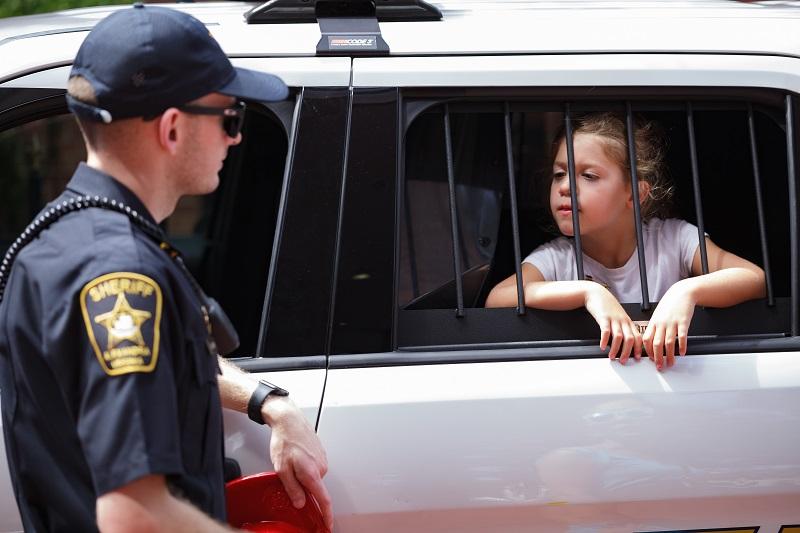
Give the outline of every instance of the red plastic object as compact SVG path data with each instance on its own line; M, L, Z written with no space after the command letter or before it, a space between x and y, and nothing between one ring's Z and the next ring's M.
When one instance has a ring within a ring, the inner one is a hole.
M276 472L265 472L235 479L226 484L226 501L228 521L231 526L249 531L264 533L323 533L328 531L323 522L322 515L316 502L310 495L306 494L306 505L301 509L296 509L292 504Z

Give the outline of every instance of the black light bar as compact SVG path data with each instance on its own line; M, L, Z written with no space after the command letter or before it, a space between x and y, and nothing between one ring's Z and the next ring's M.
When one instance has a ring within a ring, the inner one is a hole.
M245 18L249 24L314 23L320 18L350 18L375 17L380 22L438 21L442 19L441 10L423 0L356 0L270 0L245 13Z

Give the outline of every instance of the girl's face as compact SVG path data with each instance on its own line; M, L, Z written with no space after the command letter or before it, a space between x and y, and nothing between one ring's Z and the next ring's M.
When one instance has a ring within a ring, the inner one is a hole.
M629 179L621 167L606 154L603 139L595 134L579 134L573 136L579 220L581 236L613 236L626 225L630 225L633 219L631 189ZM573 236L572 208L569 185L566 140L562 140L554 161L550 197L550 204L553 217L561 233L568 236Z

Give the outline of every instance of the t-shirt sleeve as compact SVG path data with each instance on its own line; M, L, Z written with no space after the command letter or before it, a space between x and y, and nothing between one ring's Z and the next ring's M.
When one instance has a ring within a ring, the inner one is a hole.
M558 279L557 274L557 251L552 241L543 244L538 247L523 260L523 263L528 263L537 268L542 275L545 281L554 281Z
M681 279L691 276L691 272L693 259L699 245L698 230L697 226L685 221L676 219L675 222L678 226L675 233L678 239L678 244L681 256Z
M178 410L172 359L180 356L181 345L175 333L177 319L163 290L164 286L154 275L131 271L115 271L98 276L85 284L79 294L82 336L85 341L85 356L81 362L83 384L77 424L80 438L97 493L104 494L149 474L180 474L183 470L178 422Z

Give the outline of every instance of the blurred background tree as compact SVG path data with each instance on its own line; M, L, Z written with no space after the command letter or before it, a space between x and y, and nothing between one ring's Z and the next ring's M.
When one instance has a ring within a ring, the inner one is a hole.
M0 17L5 17L34 14L73 8L95 6L99 5L132 4L134 0L0 0ZM160 1L148 0L144 3L158 3Z

